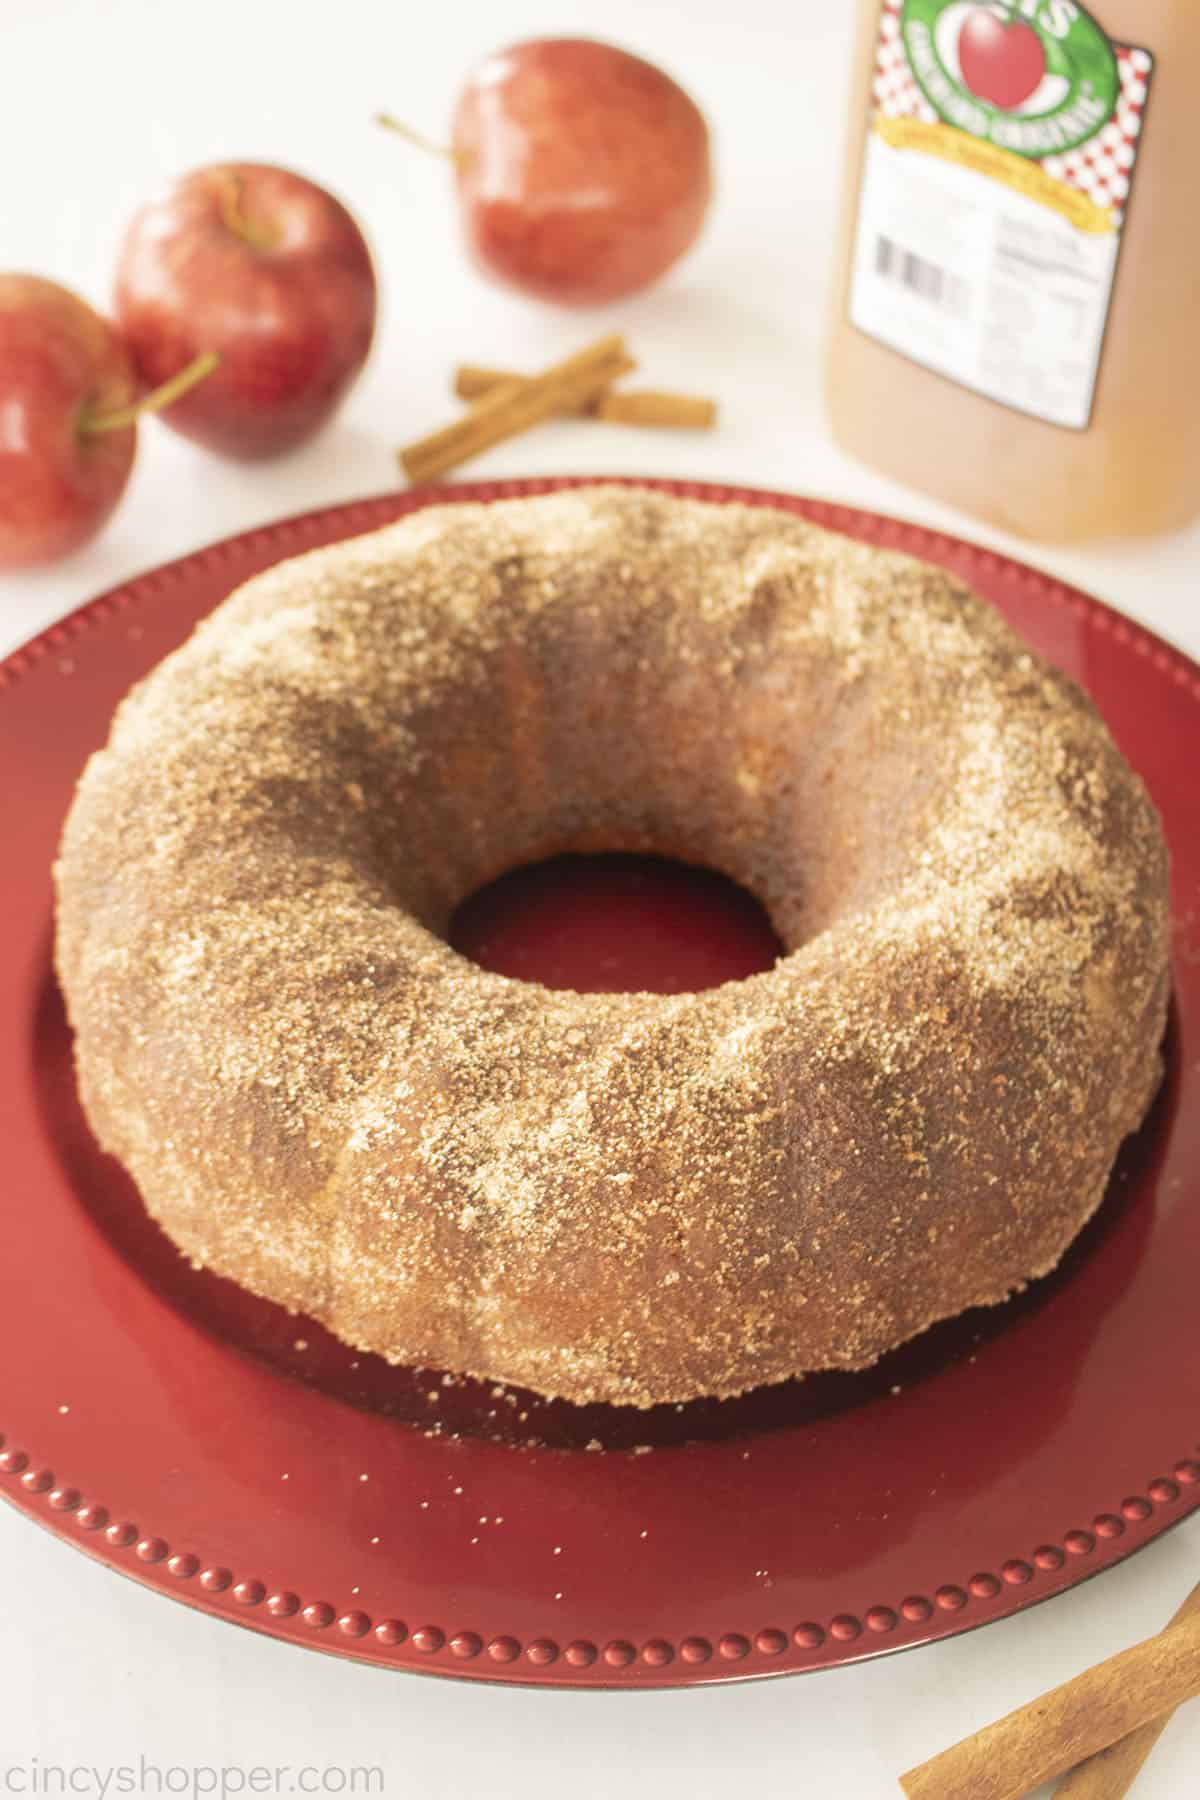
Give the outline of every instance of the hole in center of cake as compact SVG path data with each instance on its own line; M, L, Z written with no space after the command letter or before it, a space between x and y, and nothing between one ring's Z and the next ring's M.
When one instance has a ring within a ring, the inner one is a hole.
M515 869L470 895L456 908L448 938L455 949L488 970L553 988L585 992L696 992L770 969L784 950L762 906L753 895L719 872L656 856L609 853L562 856Z

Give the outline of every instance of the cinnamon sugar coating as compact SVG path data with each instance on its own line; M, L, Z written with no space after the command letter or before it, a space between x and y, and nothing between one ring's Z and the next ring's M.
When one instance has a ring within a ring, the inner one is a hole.
M521 501L430 508L380 532L284 563L247 583L129 696L79 785L57 864L59 970L75 1031L80 1090L97 1136L131 1171L149 1208L187 1255L386 1357L510 1382L576 1401L657 1402L727 1394L815 1369L861 1367L938 1319L1005 1296L1053 1266L1100 1201L1119 1144L1141 1122L1158 1083L1168 987L1167 855L1155 811L1089 701L951 576L764 509L703 504L630 489L594 488ZM459 899L509 867L564 851L653 850L722 869L760 896L788 952L772 971L695 995L577 995L498 977L460 957L441 936Z

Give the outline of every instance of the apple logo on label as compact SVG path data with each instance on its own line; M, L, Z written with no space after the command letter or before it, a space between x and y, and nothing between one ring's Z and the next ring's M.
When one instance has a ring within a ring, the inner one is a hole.
M1005 22L992 11L978 6L963 24L958 46L959 61L963 80L976 96L1005 112L1019 108L1036 93L1047 73L1046 53L1038 33L1026 22L1016 20Z

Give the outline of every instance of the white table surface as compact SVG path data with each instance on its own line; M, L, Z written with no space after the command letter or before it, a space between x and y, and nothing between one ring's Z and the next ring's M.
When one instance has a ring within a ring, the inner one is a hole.
M124 506L99 542L56 570L0 581L0 654L98 590L164 558L279 515L397 485L391 447L446 418L448 371L464 357L536 367L619 321L653 382L720 394L721 431L693 438L566 422L497 449L474 466L480 476L596 471L683 475L827 494L945 526L1035 558L1200 654L1200 529L1163 541L1032 552L858 466L831 447L821 409L821 347L849 66L850 0L589 0L555 9L529 0L448 0L421 8L360 0L0 0L2 262L53 276L104 304L118 235L134 206L168 173L232 155L293 164L347 198L374 242L386 301L377 351L339 421L310 447L277 464L249 470L215 460L151 422ZM5 1509L0 1511L0 1783L34 1792L36 1764L111 1765L379 1765L388 1795L441 1796L715 1796L739 1790L866 1800L897 1794L896 1773L1096 1660L1159 1628L1200 1573L1200 1518L1111 1573L1027 1614L933 1648L818 1677L671 1694L597 1695L505 1690L377 1672L239 1632L115 1577ZM703 248L659 290L603 316L558 314L490 289L464 265L444 169L371 127L372 111L384 105L437 133L468 62L503 41L565 31L608 36L667 64L706 106L718 137L720 199ZM1136 1790L1148 1800L1177 1800L1200 1789L1200 1717L1184 1715L1169 1730Z

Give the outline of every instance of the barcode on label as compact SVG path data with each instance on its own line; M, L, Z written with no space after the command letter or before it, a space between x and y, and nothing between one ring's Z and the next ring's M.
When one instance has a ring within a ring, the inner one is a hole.
M970 284L959 276L899 245L891 238L880 235L876 241L875 269L879 276L897 282L919 297L943 310L964 318L970 311Z

